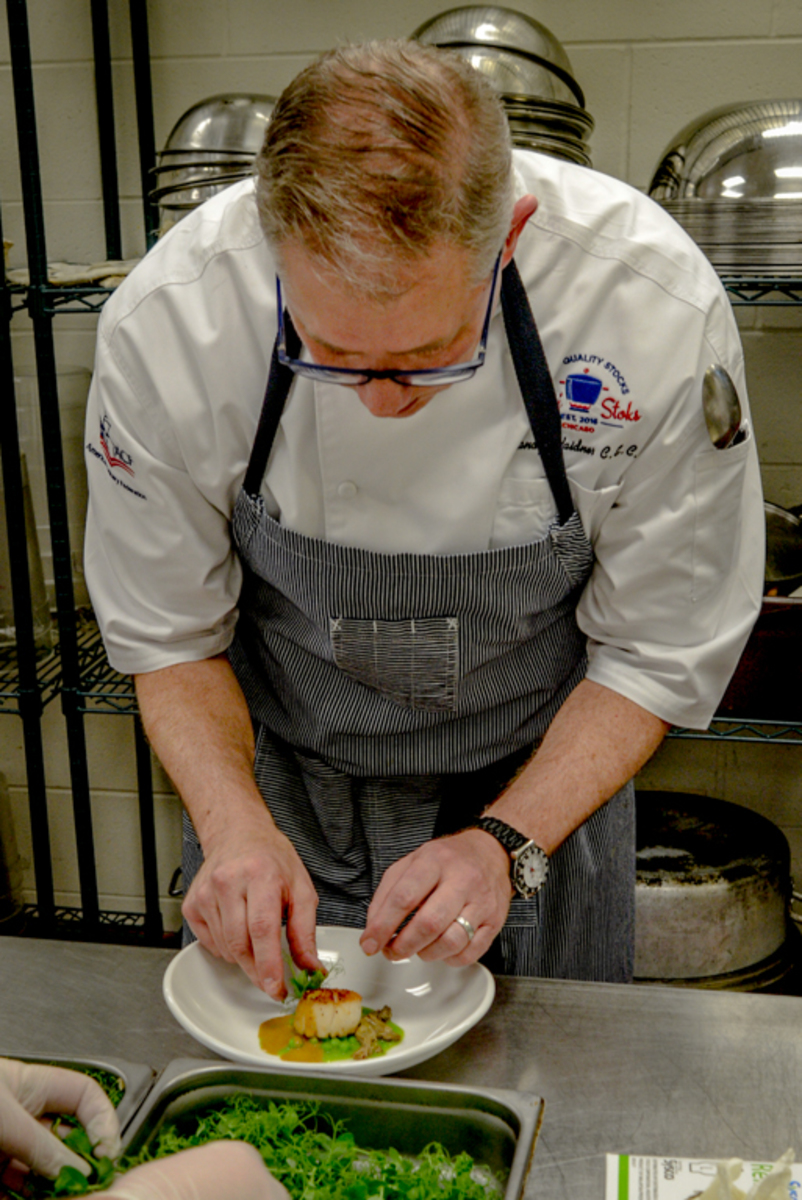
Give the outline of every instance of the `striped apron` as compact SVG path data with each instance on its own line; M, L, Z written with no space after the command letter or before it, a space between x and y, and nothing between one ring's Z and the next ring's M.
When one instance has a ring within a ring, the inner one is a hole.
M267 514L259 490L293 375L273 358L257 436L231 524L244 572L237 633L228 655L250 708L256 735L255 778L276 823L294 844L319 892L318 923L363 927L371 898L386 868L424 842L470 824L530 757L562 703L586 672L585 641L575 621L575 606L592 567L593 553L572 502L563 463L559 410L543 350L517 269L510 263L503 275L501 297L507 338L536 444L559 512L546 536L535 542L476 553L447 555L385 554L321 541L284 528ZM531 899L513 898L505 925L483 960L494 972L624 982L632 976L634 894L634 797L631 783L587 820L554 853L544 891ZM185 817L184 881L187 888L203 859L191 822ZM291 355L301 350L297 334L288 325Z

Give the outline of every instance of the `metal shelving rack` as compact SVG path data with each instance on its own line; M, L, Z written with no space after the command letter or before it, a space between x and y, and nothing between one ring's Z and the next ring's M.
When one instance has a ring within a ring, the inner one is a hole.
M57 315L99 311L110 291L98 286L57 287L49 284L31 57L26 0L7 0L18 148L24 207L29 287L1 286L0 291L0 381L7 401L3 416L1 450L17 644L0 658L0 713L18 713L23 724L37 903L24 908L13 931L30 935L162 945L171 940L164 932L159 900L150 751L139 723L131 680L110 671L95 623L75 609L59 413L53 321ZM140 847L146 912L103 912L99 903L84 717L89 713L125 714L133 717L138 782ZM26 310L33 328L46 471L56 599L57 646L50 652L37 651L34 641L10 329L14 313ZM81 899L80 909L55 905L41 725L42 712L59 695L66 726ZM107 259L122 258L107 0L90 0ZM148 198L147 174L155 159L146 0L129 0L146 245L154 241L158 214Z
M692 740L743 742L762 744L802 745L802 723L793 721L785 722L756 719L725 717L716 717L706 731L676 728L671 731L670 737Z
M734 307L746 305L777 306L802 305L802 277L798 275L771 276L767 275L728 275L721 273L720 277Z
M19 715L23 726L37 902L23 910L17 934L158 945L174 940L164 933L159 903L150 751L139 723L132 681L109 667L97 627L89 613L75 613L52 321L72 313L98 313L111 292L100 286L59 287L49 283L26 0L6 0L10 39L30 286L22 287L0 282L0 385L5 401L0 440L17 641L16 646L0 651L0 714ZM123 715L133 719L139 799L139 818L145 901L145 914L101 911L99 904L84 719L87 714ZM44 652L35 647L26 541L10 327L15 312L28 312L33 325L44 444L57 607L57 647ZM55 903L41 725L43 710L59 696L68 736L74 822L79 861L81 908L66 908ZM107 0L90 0L107 259L122 258ZM129 0L146 246L155 240L159 214L149 200L149 172L155 161L146 0ZM802 723L719 717L707 732L676 729L672 737L802 745ZM802 278L755 275L721 277L733 305L802 305Z
M802 745L802 722L796 721L767 720L758 718L736 718L722 715L715 719L707 731L675 728L671 733L671 737L693 740L705 740ZM802 277L798 274L773 276L766 274L731 275L720 273L720 278L733 306L768 306L777 307L802 305Z

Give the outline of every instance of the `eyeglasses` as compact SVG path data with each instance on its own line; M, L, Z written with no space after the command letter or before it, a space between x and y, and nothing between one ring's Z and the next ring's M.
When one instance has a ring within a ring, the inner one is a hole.
M372 380L390 380L403 387L432 387L452 384L470 379L484 363L495 288L501 257L501 250L494 265L489 299L476 357L470 361L446 366L407 371L387 369L381 370L333 367L289 357L286 347L286 327L280 281L277 275L276 282L278 310L277 356L280 363L298 375L330 383L354 386L365 384Z

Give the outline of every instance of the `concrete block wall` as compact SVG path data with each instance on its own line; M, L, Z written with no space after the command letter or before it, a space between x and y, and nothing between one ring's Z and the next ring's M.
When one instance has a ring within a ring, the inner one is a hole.
M590 144L595 168L645 190L666 143L689 121L721 103L802 96L802 0L604 0L507 0L549 27L565 46L596 124ZM317 53L341 40L410 35L421 22L452 5L418 0L293 0L148 0L157 148L185 109L207 96L228 91L276 94ZM49 259L91 263L105 257L98 157L89 0L28 0ZM802 747L670 740L641 774L641 785L702 792L747 804L776 821L787 833L802 880ZM785 505L802 503L802 429L799 380L802 363L802 309L739 310L767 498ZM135 776L130 718L97 716L87 720L103 907L119 909L142 907L138 897ZM125 258L144 251L127 0L109 0ZM69 806L69 773L63 728L57 704L45 716L49 799L52 809L59 901L77 903ZM11 239L10 266L26 263L6 26L0 21L0 198L5 238ZM0 717L0 769L7 777L31 884L21 727L17 717ZM163 773L155 766L162 890L179 858L179 805ZM96 318L64 315L56 320L58 362L92 367ZM14 360L21 367L33 362L30 327L20 315L13 322ZM168 923L178 924L177 904L164 900Z

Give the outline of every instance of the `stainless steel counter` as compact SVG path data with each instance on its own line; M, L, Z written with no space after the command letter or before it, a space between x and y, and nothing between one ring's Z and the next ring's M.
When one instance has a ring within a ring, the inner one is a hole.
M774 1158L790 1146L802 1157L799 1092L802 1088L802 998L786 996L706 992L662 987L609 985L501 978L494 1005L484 1019L458 1043L430 1061L403 1074L408 1077L530 1091L545 1097L545 1117L526 1194L539 1200L570 1200L603 1195L605 1151L666 1156ZM174 1057L216 1058L177 1026L162 998L161 979L173 952L0 937L0 1052L80 1056L113 1054L160 1070Z

